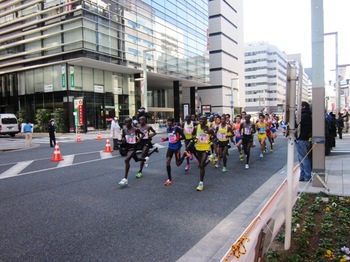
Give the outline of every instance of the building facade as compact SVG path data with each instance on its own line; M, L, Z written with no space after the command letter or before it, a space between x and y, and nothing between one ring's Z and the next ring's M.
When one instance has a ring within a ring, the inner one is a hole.
M199 104L205 109L204 113L210 110L216 113L234 114L240 112L244 105L244 49L243 26L243 0L236 1L230 0L223 1L221 0L213 0L209 2L209 29L208 33L209 37L210 63L210 87L199 87L198 92Z
M287 55L276 47L265 42L257 42L255 43L248 43L245 47L245 109L247 113L256 114L261 111L270 113L283 114L284 106L285 104L287 72Z
M18 1L2 1L0 8L0 53L2 61L0 65L0 112L24 111L29 119L33 120L37 109L48 109L52 111L61 107L67 111L67 126L71 132L77 124L86 130L102 129L107 127L109 120L115 116L123 118L135 115L138 108L146 102L153 120L160 119L173 115L178 119L185 113L194 113L196 106L196 87L208 86L210 81L209 68L208 33L208 1L200 0L143 0L50 0L42 1L32 0ZM147 73L147 84L143 83Z

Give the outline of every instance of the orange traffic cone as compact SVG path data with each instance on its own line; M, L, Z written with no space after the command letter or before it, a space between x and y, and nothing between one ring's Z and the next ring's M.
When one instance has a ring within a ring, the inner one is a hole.
M56 142L54 150L54 154L52 158L51 159L52 162L58 162L64 160L61 156L60 151L58 144L58 142Z
M79 134L77 136L76 142L82 142L82 140Z
M106 139L106 146L104 151L102 152L113 152L112 148L111 150L110 140L108 139Z
M100 132L99 133L98 131L97 140L101 140L102 138Z

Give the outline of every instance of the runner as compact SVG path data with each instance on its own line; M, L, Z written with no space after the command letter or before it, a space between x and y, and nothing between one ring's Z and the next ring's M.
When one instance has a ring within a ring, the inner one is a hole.
M193 134L196 135L196 150L200 160L200 181L197 187L197 191L202 191L204 187L203 181L204 181L205 172L205 168L210 161L211 160L207 157L210 153L210 144L212 140L214 140L215 136L214 132L207 124L207 120L206 116L201 116L199 120L199 125L196 126Z
M251 122L251 117L249 114L245 116L245 120L242 124L241 127L241 131L243 135L242 142L244 152L246 156L246 160L245 169L249 169L250 151L251 148L253 143L253 134L256 132L254 123Z
M180 150L182 145L180 140L185 138L184 137L182 129L176 126L174 126L175 120L174 118L168 118L167 123L168 124L167 131L167 137L161 139L161 142L168 141L168 147L166 155L166 166L168 179L167 180L164 184L166 186L171 185L173 182L171 175L171 161L174 154L175 154L176 164L178 166L180 166L187 155L185 153L181 158L180 154L181 154Z
M149 157L141 158L143 157L139 158L136 154L136 145L141 142L142 137L143 138L144 134L137 128L132 125L132 119L130 118L126 118L125 121L125 125L122 130L122 142L126 144L127 155L125 161L125 173L124 177L119 183L120 186L124 187L128 185L128 174L130 167L130 161L132 157L136 162L142 161L146 163L148 162Z
M187 165L186 163L185 171L188 171L190 168L190 159L192 159L194 154L199 163L198 157L196 154L194 146L194 143L191 143L191 142L193 138L193 131L195 127L195 124L191 119L190 115L187 115L183 124L182 125L183 130L185 138L185 140L186 152L188 153L188 157L186 159Z
M273 126L272 125L272 121L269 114L267 112L265 115L266 131L266 135L268 140L270 144L270 152L273 152L273 135L272 130Z
M235 119L235 123L233 125L234 138L235 144L238 150L240 158L240 161L244 161L244 155L242 151L242 144L241 127L242 122L241 119L241 115L237 115Z
M209 157L212 164L214 164L218 161L218 157L217 157L219 153L218 152L218 140L214 140L216 141L212 141L211 148L211 153ZM216 114L214 119L215 119L213 123L211 123L210 128L214 130L214 134L217 128L221 123L221 117L217 114Z
M260 144L260 149L261 153L260 154L260 158L263 158L263 153L266 152L266 140L267 136L266 134L267 126L265 120L265 118L263 114L260 114L259 117L259 119L256 126L257 128L256 127L258 134L258 140Z
M156 132L151 125L146 124L146 117L142 115L139 119L139 123L138 128L144 135L142 139L141 138L142 148L142 153L141 158L149 157L155 152L159 153L158 147L153 148L152 139L156 134ZM141 178L142 176L142 172L144 165L146 168L149 164L144 162L144 161L140 161L140 169L138 173L136 174L136 178ZM150 152L149 153L150 148L154 149Z
M232 130L231 126L226 122L225 114L220 117L219 115L218 118L221 118L221 124L216 128L215 135L218 141L218 161L215 166L216 168L220 168L221 158L223 161L223 165L222 172L224 173L228 171L227 166L226 168L227 160L227 154L229 142L229 137L232 136L233 131Z

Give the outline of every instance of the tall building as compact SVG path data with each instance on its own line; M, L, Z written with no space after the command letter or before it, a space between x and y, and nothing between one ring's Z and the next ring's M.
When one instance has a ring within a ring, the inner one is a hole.
M262 110L269 113L273 113L282 114L285 102L286 88L287 55L276 47L266 42L257 42L255 43L249 43L245 45L245 109L248 113L255 114Z
M210 70L210 87L198 87L198 96L205 109L211 109L211 112L230 114L237 113L244 107L244 50L243 27L243 0L233 1L213 0L209 2L209 30Z
M208 16L208 0L194 0L181 1L171 0L52 0L40 1L34 0L14 1L8 0L0 4L0 54L1 58L0 71L0 112L11 112L24 111L29 119L34 120L36 109L48 109L52 111L61 107L67 111L67 126L71 131L76 124L87 130L106 128L109 119L117 115L122 118L135 115L138 108L146 103L154 119L163 118L174 115L177 120L185 113L194 113L197 107L196 94L197 87L209 86ZM228 1L209 1L209 5L215 2L225 5Z

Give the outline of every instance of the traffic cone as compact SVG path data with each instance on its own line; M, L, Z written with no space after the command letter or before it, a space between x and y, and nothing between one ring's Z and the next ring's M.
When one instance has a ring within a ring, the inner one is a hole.
M61 156L60 151L58 144L58 142L56 142L54 150L54 154L52 158L51 159L52 162L58 162L64 160Z
M76 142L82 142L82 140L80 136L80 134L78 134L77 137Z
M102 138L100 132L99 133L98 131L97 140L101 140Z
M113 152L112 148L111 150L110 140L108 139L106 139L106 146L104 151L102 152Z

